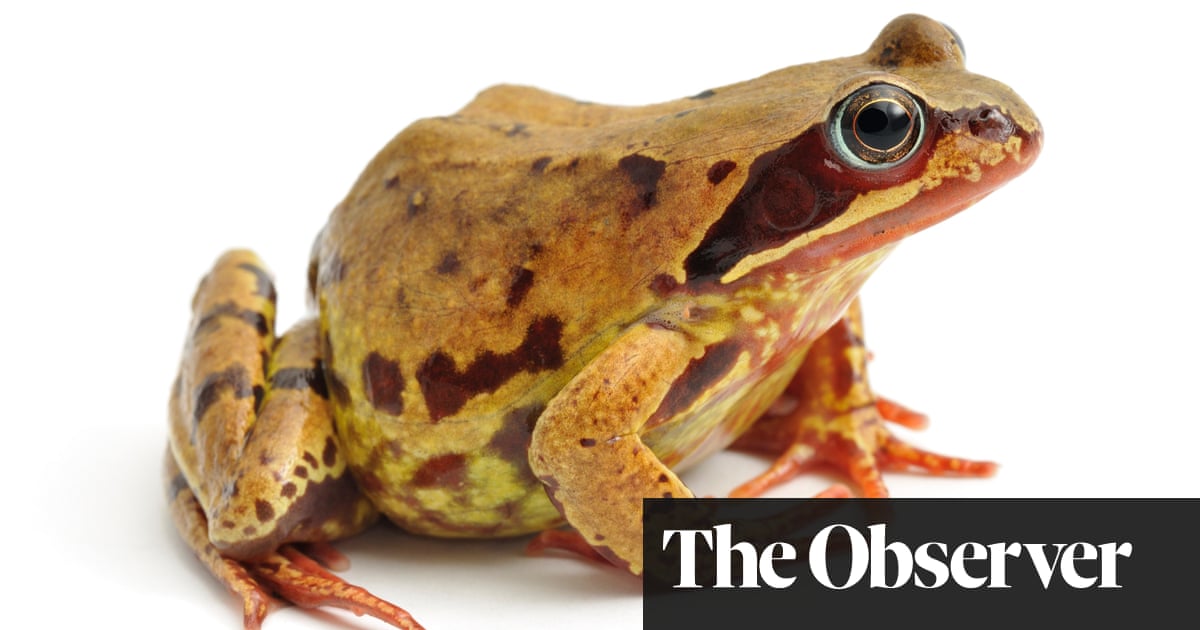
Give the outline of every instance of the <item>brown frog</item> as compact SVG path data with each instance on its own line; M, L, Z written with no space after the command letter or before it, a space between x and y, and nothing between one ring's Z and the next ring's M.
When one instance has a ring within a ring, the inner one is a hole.
M642 497L692 497L675 472L730 444L778 456L771 469L734 492L748 497L816 462L840 466L865 496L884 496L883 468L920 468L935 473L987 474L993 465L923 452L892 437L883 420L917 425L921 417L874 395L867 385L857 291L899 239L953 215L1028 168L1040 149L1042 131L1032 111L1008 87L965 71L962 45L952 30L921 16L894 20L862 55L795 67L674 101L641 107L613 107L580 102L527 87L491 87L454 116L419 121L402 132L374 158L316 240L308 279L317 314L276 337L272 278L253 253L226 253L201 283L193 304L195 314L172 399L166 476L172 512L186 541L217 577L245 600L245 626L259 625L271 592L304 606L333 605L371 614L403 628L419 627L406 612L334 577L312 560L338 565L339 557L322 543L359 532L382 514L408 532L447 537L512 537L569 523L575 533L545 533L538 544L580 548L640 574Z

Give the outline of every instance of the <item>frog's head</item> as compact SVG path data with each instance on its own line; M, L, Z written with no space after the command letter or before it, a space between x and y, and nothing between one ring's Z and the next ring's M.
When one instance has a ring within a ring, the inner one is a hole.
M779 260L791 270L822 270L881 248L963 210L1025 170L1035 160L1042 142L1042 129L1031 109L1008 86L965 70L963 43L950 28L922 16L906 15L891 22L864 54L814 65L789 68L763 78L786 89L826 90L828 98L811 121L781 145L755 158L741 191L684 263L689 279L718 276L728 283Z

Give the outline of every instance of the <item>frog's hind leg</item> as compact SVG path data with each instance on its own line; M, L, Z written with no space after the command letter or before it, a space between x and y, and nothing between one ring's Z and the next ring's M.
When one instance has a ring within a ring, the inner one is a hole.
M245 628L258 628L274 595L303 607L334 606L377 617L405 630L421 627L404 611L328 573L290 543L329 541L359 532L378 517L374 509L359 492L338 449L319 351L319 327L315 319L303 321L276 342L273 332L275 290L261 262L250 252L236 251L223 256L201 283L193 302L194 318L170 404L170 440L165 477L173 519L185 542L216 577L243 600ZM313 553L320 560L335 557L328 553Z
M869 387L866 375L867 352L863 345L862 321L859 301L855 300L842 319L814 343L777 407L763 416L734 444L734 448L775 455L777 459L765 473L738 487L731 494L736 497L756 496L814 466L831 465L847 474L865 497L884 497L889 495L880 471L920 469L930 473L987 476L995 471L995 463L946 456L918 449L895 437L886 426L885 420L912 428L921 428L926 424L924 416L874 394Z
M323 606L341 607L360 615L369 614L402 628L414 630L421 628L407 612L329 573L308 556L318 557L324 565L338 564L344 567L344 558L331 549L318 548L307 555L293 545L284 545L259 559L251 561L239 561L223 556L207 538L207 517L184 479L172 455L168 451L165 468L171 513L176 526L188 545L209 571L243 602L243 623L246 630L257 630L270 609L281 604L271 593L277 593L285 600L307 608Z

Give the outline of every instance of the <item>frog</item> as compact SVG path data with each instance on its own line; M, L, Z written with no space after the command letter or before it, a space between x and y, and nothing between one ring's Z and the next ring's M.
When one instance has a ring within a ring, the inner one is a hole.
M607 106L514 84L490 87L454 115L422 119L403 130L372 159L316 238L307 272L311 314L277 335L273 275L253 252L235 249L222 255L200 282L169 409L169 436L163 476L172 518L184 541L214 576L242 600L245 628L258 628L275 597L305 607L338 606L409 630L422 627L409 612L333 575L346 562L331 542L359 533L383 517L412 534L454 538L534 536L530 547L578 550L640 576L642 499L694 497L679 472L728 447L775 458L762 474L733 490L733 496L753 497L807 469L831 466L866 498L889 495L881 471L900 469L963 475L991 475L995 464L923 451L894 435L887 423L920 427L925 417L873 392L867 378L859 289L900 240L967 208L1028 168L1041 150L1043 130L1031 108L1008 86L966 70L963 42L951 28L921 15L893 19L862 54L788 67L754 79L647 106ZM849 487L839 483L822 496L849 496Z

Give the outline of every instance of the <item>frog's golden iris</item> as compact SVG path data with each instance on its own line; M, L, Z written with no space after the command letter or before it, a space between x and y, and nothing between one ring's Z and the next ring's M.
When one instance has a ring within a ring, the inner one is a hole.
M830 133L839 156L853 168L870 169L890 168L911 156L923 141L926 117L923 105L912 95L902 88L882 83L862 87L845 99L835 110L830 125Z

